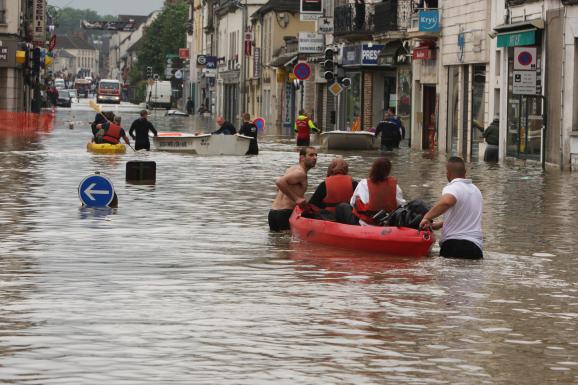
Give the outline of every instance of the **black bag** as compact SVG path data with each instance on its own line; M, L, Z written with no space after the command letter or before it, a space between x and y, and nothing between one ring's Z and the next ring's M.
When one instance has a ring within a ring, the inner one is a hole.
M400 207L391 213L387 218L385 225L390 226L406 227L410 228L419 229L419 225L423 218L423 216L430 210L423 200L416 199L411 201L404 206Z

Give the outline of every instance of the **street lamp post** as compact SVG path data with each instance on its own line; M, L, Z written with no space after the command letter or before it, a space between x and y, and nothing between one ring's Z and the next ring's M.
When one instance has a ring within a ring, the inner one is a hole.
M245 108L246 100L246 90L245 92L246 74L247 68L246 64L245 39L245 35L247 28L248 8L247 4L247 0L245 0L245 4L241 3L241 0L235 0L234 2L236 6L242 10L242 46L241 55L240 78L240 87L239 110L239 114L243 113Z

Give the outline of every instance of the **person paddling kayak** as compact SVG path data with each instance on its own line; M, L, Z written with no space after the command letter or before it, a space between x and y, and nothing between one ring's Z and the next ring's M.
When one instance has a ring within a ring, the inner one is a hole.
M299 154L299 164L289 167L283 176L279 178L275 181L278 191L276 196L269 211L268 220L271 231L290 230L289 219L296 205L302 205L306 203L305 196L308 181L307 174L310 169L315 167L317 160L317 152L315 148L311 147L301 147Z

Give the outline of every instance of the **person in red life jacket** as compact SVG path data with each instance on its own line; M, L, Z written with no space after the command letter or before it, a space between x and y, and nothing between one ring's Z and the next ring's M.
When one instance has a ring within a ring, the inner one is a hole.
M120 144L120 139L123 138L126 144L130 145L130 141L127 136L123 128L120 126L121 122L121 116L114 116L114 122L107 121L107 122L99 124L95 127L98 129L103 129L104 133L102 137L102 143L116 144Z
M310 146L310 132L312 131L316 133L320 132L311 119L308 118L304 110L302 108L299 112L299 115L296 120L294 130L297 135L297 146Z
M310 199L309 203L321 209L321 217L325 219L333 219L336 206L341 203L349 203L355 189L358 183L352 177L348 175L348 165L346 161L341 158L337 158L332 161L328 167L326 180L321 182Z
M372 165L369 176L369 178L361 180L358 184L350 200L350 205L339 205L336 209L336 220L342 223L365 225L376 225L372 217L382 210L391 213L399 207L406 204L401 188L398 186L396 178L389 176L392 167L390 160L382 157L375 160ZM351 213L347 212L344 207L352 207Z
M290 230L289 220L294 208L298 205L302 207L306 205L305 196L308 183L307 174L310 169L315 167L317 160L317 152L315 148L311 147L302 147L299 152L299 163L288 168L283 176L277 179L275 183L278 190L268 215L268 222L271 231L275 231Z

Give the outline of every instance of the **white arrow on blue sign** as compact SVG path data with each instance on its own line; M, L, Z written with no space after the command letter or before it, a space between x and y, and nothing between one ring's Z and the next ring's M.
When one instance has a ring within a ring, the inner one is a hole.
M91 207L107 207L112 201L115 195L113 184L108 178L98 175L92 175L84 178L81 182L78 189L79 197L84 206Z

